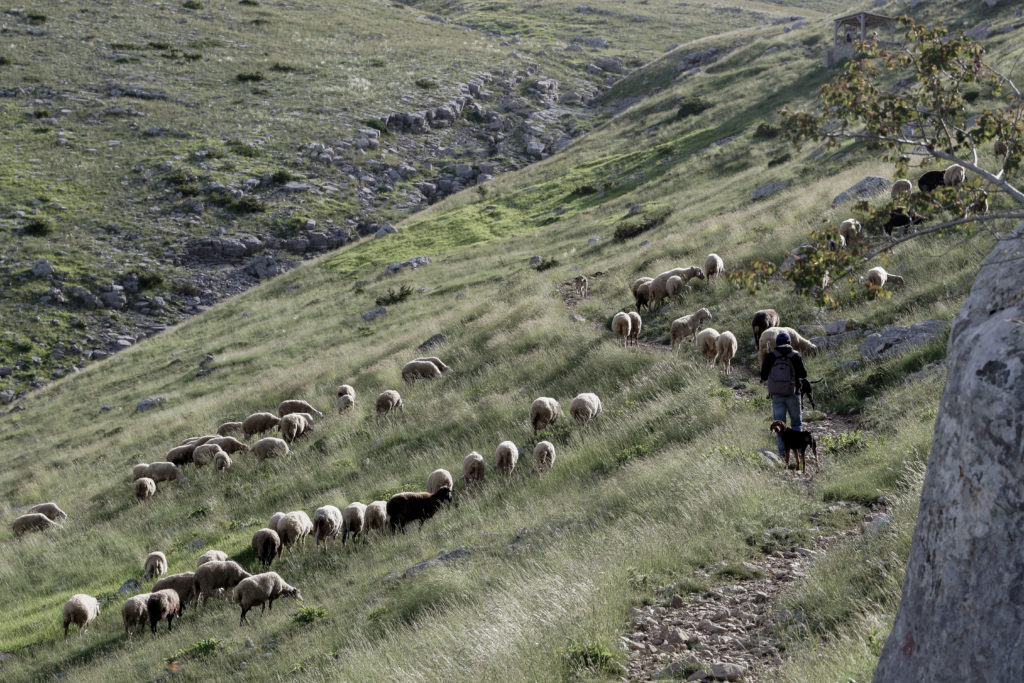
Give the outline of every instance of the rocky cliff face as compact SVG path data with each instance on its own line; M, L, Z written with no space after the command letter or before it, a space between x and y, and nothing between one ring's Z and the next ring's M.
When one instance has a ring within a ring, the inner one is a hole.
M1009 237L1001 241L981 269L969 297L953 325L948 350L948 381L941 401L900 608L874 677L874 681L1024 681L1024 442L1024 222Z

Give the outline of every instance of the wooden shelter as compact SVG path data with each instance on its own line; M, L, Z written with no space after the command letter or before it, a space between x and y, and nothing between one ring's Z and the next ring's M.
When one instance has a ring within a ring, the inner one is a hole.
M840 17L834 20L833 41L832 46L826 48L825 67L831 67L846 59L850 59L856 56L855 42L877 38L880 44L887 45L896 45L895 31L896 27L896 19L887 16L864 11Z

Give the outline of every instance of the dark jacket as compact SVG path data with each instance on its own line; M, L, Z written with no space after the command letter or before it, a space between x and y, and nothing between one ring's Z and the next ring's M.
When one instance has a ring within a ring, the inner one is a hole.
M798 387L800 379L807 378L807 373L800 354L793 349L790 345L781 345L776 347L776 351L783 356L792 355L792 362ZM776 359L775 353L768 353L765 358L762 365L760 374L762 383L767 381L773 365Z

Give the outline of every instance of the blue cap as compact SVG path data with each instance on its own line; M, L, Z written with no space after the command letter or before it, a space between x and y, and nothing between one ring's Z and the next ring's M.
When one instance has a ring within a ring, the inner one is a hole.
M789 334L785 332L780 332L776 337L776 345L786 345L790 344L791 340Z

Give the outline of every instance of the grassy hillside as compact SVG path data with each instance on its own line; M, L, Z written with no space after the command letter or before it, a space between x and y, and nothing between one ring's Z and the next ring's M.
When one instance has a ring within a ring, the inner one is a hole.
M829 74L820 68L820 45L830 26L820 19L788 33L774 25L696 41L679 52L719 45L728 55L700 73L684 77L658 60L630 76L610 98L652 93L555 157L444 200L400 225L401 233L341 250L269 281L147 341L30 395L25 410L0 418L0 496L7 521L36 501L57 500L70 516L63 532L0 538L0 669L5 681L67 676L76 680L152 679L172 671L189 679L218 678L556 680L618 677L628 660L619 638L629 630L629 608L736 582L729 569L768 552L838 538L775 603L770 639L784 655L781 665L752 671L754 680L863 680L870 675L894 612L943 376L944 339L880 361L861 361L855 339L808 360L812 377L824 377L807 425L843 424L844 433L821 440L821 471L810 478L776 470L756 453L775 448L748 328L752 311L773 306L794 327L851 319L868 328L954 317L992 240L983 234L965 243L951 236L901 244L883 263L909 283L890 298L871 298L860 281L840 284L839 309L821 310L779 281L753 296L723 281L699 283L668 311L644 315L644 348L621 348L606 331L611 315L632 305L628 287L633 278L721 253L729 269L756 257L780 261L816 227L845 218L850 207L829 208L833 197L867 175L889 175L891 169L857 146L825 158L755 131L780 104L806 102ZM495 445L510 438L525 452L508 482L489 469L485 485L469 493L458 481L454 504L421 528L322 553L308 544L271 567L303 592L304 605L285 601L239 628L237 609L216 601L176 622L174 631L124 639L117 591L152 549L166 552L172 572L192 570L198 554L215 547L255 569L249 538L275 512L385 499L396 491L419 489L435 467L460 475L462 459L475 449L491 464ZM328 414L288 457L259 464L243 453L228 472L190 471L187 485L163 484L155 498L142 504L131 499L131 465L156 460L180 441L290 397L304 397ZM705 367L688 344L676 355L660 348L672 319L705 305L713 312L712 327L733 331L741 342L733 376ZM583 390L601 395L606 413L585 428L561 422L536 437L527 423L529 404L539 395L568 402ZM404 386L398 370L436 332L449 340L432 350L456 370L438 382ZM60 606L78 591L105 597L102 614L86 633L62 643ZM372 400L386 388L398 388L407 402L403 416L377 425ZM558 462L546 476L531 475L528 454L541 437L555 443ZM413 293L368 323L360 317L382 297L406 284ZM357 407L341 417L332 410L334 390L342 381L356 386ZM990 54L1012 73L1012 31L989 42ZM407 567L464 546L461 558L405 578ZM567 301L564 285L580 271L590 276L591 296ZM858 523L882 509L894 518L878 535L860 535ZM386 277L384 265L422 254L431 264ZM703 634L689 653L705 666L714 662L715 644ZM752 200L756 188L782 179L791 185L763 199ZM460 4L466 24L481 21L482 4ZM616 228L651 226L636 238L614 239ZM710 105L692 116L676 113L695 97ZM537 15L493 2L532 27ZM147 412L135 413L138 400L166 398ZM534 254L554 265L542 270L527 265ZM260 3L223 11L272 11Z

